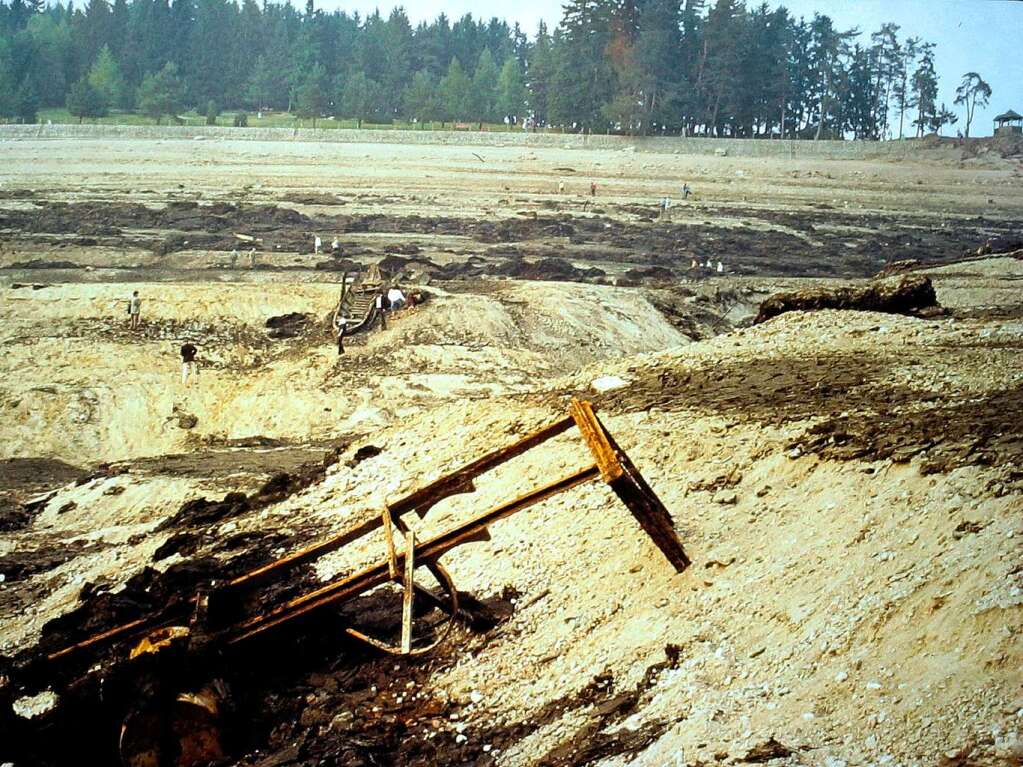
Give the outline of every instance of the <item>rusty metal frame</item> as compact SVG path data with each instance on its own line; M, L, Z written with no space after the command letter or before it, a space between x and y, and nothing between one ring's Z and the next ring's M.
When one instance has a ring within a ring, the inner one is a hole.
M229 647L315 611L340 604L389 581L403 582L406 591L400 653L417 654L434 647L413 650L411 646L411 606L414 593L426 597L434 606L449 610L452 618L458 610L457 591L438 559L461 544L489 539L487 528L495 522L579 485L599 479L609 485L675 570L681 572L691 563L676 532L669 512L595 413L589 402L573 399L568 416L537 431L508 446L489 453L387 505L381 514L343 533L252 570L220 586L211 596L236 598L291 569L340 548L382 527L389 545L386 558L362 570L326 584L206 636L209 640ZM475 478L565 432L576 425L595 463L494 507L460 525L419 542L400 517L412 511L423 518L437 502L456 494L473 493ZM174 616L163 615L155 619L140 619L109 630L50 655L52 661L84 649L116 640L135 637L174 623ZM414 584L411 570L421 565L429 568L449 596L449 602ZM403 551L395 551L391 525L402 531L406 542ZM379 647L384 644L349 628L349 634ZM381 649L396 651L385 644Z

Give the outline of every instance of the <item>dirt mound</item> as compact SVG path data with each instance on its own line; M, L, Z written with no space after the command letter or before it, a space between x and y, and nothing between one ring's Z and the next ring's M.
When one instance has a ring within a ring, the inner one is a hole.
M269 329L269 337L278 339L285 338L292 338L300 335L307 331L312 323L312 319L309 314L298 312L292 312L287 314L270 317L265 321L265 327Z
M929 277L912 275L893 279L877 281L864 287L811 288L793 292L774 295L762 303L754 323L761 323L788 311L817 311L823 309L838 309L906 314L918 314L922 311L937 306L936 294Z

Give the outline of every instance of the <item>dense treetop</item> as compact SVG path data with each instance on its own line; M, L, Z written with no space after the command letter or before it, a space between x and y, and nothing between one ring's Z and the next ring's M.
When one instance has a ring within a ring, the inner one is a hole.
M935 131L957 119L938 99L933 45L915 38L901 39L898 26L887 24L875 31L836 29L828 15L794 19L784 7L750 6L735 0L567 0L560 25L550 31L543 23L532 37L496 18L485 21L467 15L453 22L444 15L413 27L403 9L366 16L317 10L311 0L301 10L286 2L245 0L100 0L44 6L42 0L0 0L0 116L32 122L40 107L65 105L78 118L101 116L109 109L135 109L158 120L191 106L214 120L221 109L286 110L311 121L329 115L381 123L394 120L504 122L579 131L755 137L845 137L877 139ZM962 97L968 112L991 91L974 72L971 95Z

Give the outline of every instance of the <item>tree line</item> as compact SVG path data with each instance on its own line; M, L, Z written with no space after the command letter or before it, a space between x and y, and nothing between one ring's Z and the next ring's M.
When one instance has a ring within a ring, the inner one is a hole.
M89 0L81 6L32 0L0 0L0 117L33 122L40 108L65 106L79 119L103 116L109 109L136 110L159 121L192 106L214 123L221 109L287 111L313 121L328 115L373 122L416 121L502 122L575 131L751 137L882 139L935 132L957 121L957 114L939 101L933 44L914 37L902 38L898 25L886 24L874 32L837 28L827 14L795 19L784 7L748 6L735 0L567 0L560 23L551 31L542 22L533 37L497 18L486 21L466 15L452 23L444 14L413 26L402 8L366 16L318 10L310 0L303 7L262 0ZM975 107L985 105L992 91L977 73L966 74L954 102L964 106L967 136Z

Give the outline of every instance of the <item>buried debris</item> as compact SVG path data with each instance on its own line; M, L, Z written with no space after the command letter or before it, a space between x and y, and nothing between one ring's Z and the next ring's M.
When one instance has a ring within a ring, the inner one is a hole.
M918 314L927 309L938 307L935 291L929 277L918 275L905 275L897 279L873 281L864 287L822 287L777 294L765 299L754 322L758 324L789 311L810 311L826 309L841 309L902 314Z
M151 608L133 615L129 605L117 615L121 625L94 623L83 615L86 630L73 632L80 639L12 669L5 694L24 697L46 688L81 698L83 689L106 689L104 705L110 707L118 687L129 690L115 709L122 721L121 756L126 765L173 764L183 767L204 764L223 755L216 719L227 694L211 680L227 658L242 652L241 645L258 652L266 646L251 641L316 614L333 615L346 604L360 615L343 618L347 635L387 654L412 657L427 654L448 636L456 618L472 610L476 600L458 591L439 559L462 544L489 539L488 528L496 522L562 492L599 479L609 485L676 572L691 564L675 531L670 514L587 402L573 399L568 416L508 446L485 455L382 508L379 515L336 536L230 578L214 572L194 589L176 589L164 598L153 592ZM578 470L474 516L431 537L419 538L402 518L412 511L422 518L443 498L474 492L476 478L574 427L578 428L593 460ZM294 570L378 531L383 534L387 555L359 571L322 582L310 582ZM403 592L399 629L384 637L348 623L362 617L359 601L389 583ZM419 570L429 571L434 587L421 583Z

